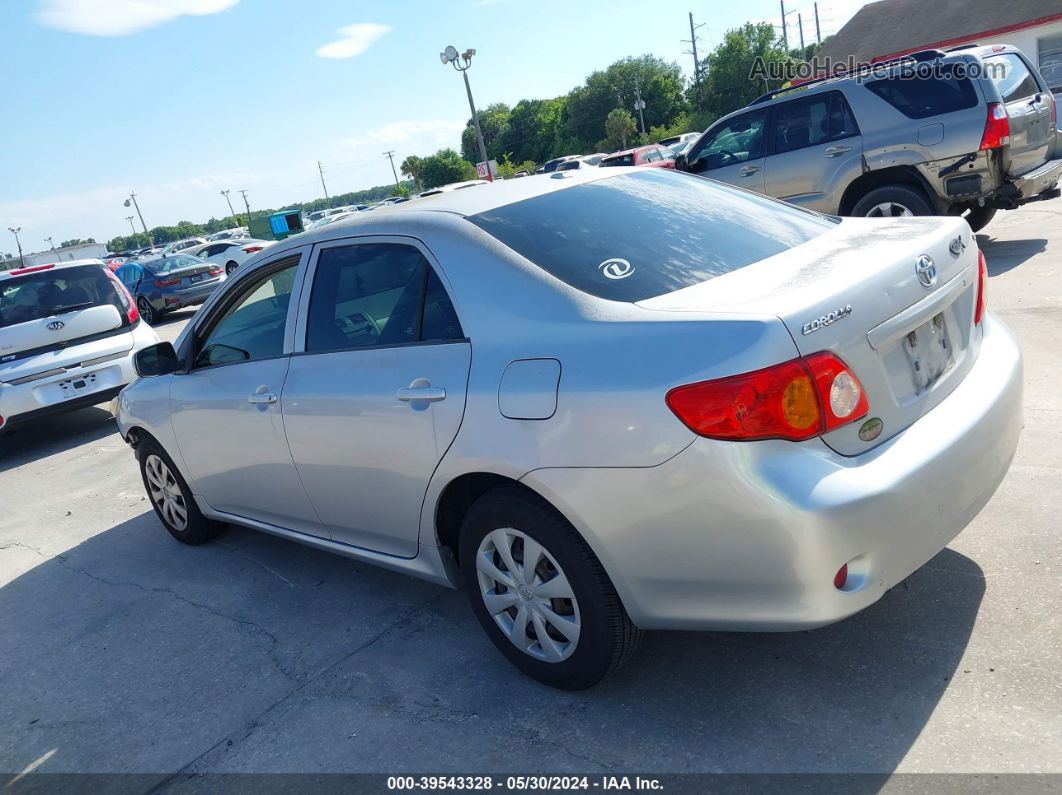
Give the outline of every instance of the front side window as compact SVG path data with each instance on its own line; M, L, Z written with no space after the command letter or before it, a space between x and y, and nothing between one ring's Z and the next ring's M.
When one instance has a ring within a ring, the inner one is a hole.
M827 143L856 135L857 131L854 120L842 95L836 92L832 92L780 104L774 108L774 152L778 154Z
M722 125L706 137L697 148L689 154L688 159L691 170L698 171L717 169L763 157L764 153L764 127L766 119L766 110L757 110L734 118Z
M1035 79L1021 58L1012 52L990 57L984 59L988 75L999 91L1004 103L1010 103L1035 96L1040 90Z
M229 305L202 337L195 360L195 367L199 367L283 356L284 338L289 305L299 259L296 255L279 263L276 267L252 280Z
M432 267L417 248L405 244L373 243L325 248L319 254L308 310L306 348L309 353L462 338L461 328L449 299Z
M799 245L834 227L829 218L704 178L653 167L551 192L469 216L468 220L556 278L595 297L635 303L720 276Z

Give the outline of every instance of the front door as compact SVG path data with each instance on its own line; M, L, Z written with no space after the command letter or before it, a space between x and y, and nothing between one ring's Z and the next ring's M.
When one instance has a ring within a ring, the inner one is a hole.
M441 277L418 245L376 238L363 242L341 241L318 247L311 271L313 280L299 315L307 319L296 335L298 351L293 357L281 400L291 454L318 515L336 541L392 555L412 558L417 552L421 508L429 479L457 433L463 414L471 351Z
M772 144L765 168L765 190L768 195L817 211L829 213L837 213L844 189L862 174L862 140L854 118L841 92L828 92L775 105L772 112Z
M687 158L687 171L761 193L765 190L764 174L765 156L765 128L767 113L764 108L741 114L721 124L706 135L693 147Z
M308 534L327 536L316 516L292 462L285 437L279 397L285 385L290 362L289 317L293 289L299 275L300 255L295 253L249 273L192 335L185 362L186 371L173 377L170 396L172 422L179 447L194 484L192 490L216 510Z

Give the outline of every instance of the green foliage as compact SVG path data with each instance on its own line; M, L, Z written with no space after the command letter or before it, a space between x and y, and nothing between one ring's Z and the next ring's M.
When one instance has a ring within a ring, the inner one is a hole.
M605 122L605 148L615 149L628 147L628 141L636 129L637 125L632 115L623 108L615 108L608 113Z
M487 152L488 159L500 160L504 153L504 141L508 126L511 112L509 106L504 103L494 103L477 112ZM480 161L480 155L473 122L470 118L461 137L461 156L473 164Z
M421 178L424 189L429 189L450 183L468 180L476 178L476 171L474 165L463 159L453 148L445 148L432 155L424 158L421 165Z
M508 179L513 177L517 172L526 171L528 175L534 174L537 168L537 164L533 161L527 160L518 163L510 160L508 152L499 163L496 174L499 179Z
M406 197L410 197L413 192L408 185L400 185L393 191L392 195Z
M91 237L85 239L75 238L64 241L60 244L59 248L65 248L69 246L74 246L86 244L92 244L96 243L95 239Z
M408 155L402 162L400 166L401 173L414 181L415 190L419 192L421 189L421 181L420 177L422 165L422 158L416 155Z
M540 164L551 158L558 149L557 131L560 118L566 101L565 96L552 99L540 100L520 100L513 108L509 116L508 124L502 135L502 148L514 162L532 161Z

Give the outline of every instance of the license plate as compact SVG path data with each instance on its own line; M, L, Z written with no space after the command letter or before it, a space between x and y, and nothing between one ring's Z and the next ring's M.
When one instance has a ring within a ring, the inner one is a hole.
M903 346L910 362L917 393L922 393L935 383L952 363L952 347L949 341L943 312L907 334L904 339Z
M59 384L64 399L67 399L88 389L96 383L96 374L93 373L86 376L65 381Z
M196 282L200 281L203 277L202 274L194 274L189 277L190 281L192 282Z

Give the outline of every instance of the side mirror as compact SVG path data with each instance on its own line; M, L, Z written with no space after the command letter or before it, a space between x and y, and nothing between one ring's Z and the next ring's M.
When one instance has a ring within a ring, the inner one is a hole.
M681 171L688 171L687 155L679 153L675 158L675 169Z
M178 360L176 352L170 342L162 342L141 350L134 356L134 368L140 377L160 376L172 373L177 369Z

